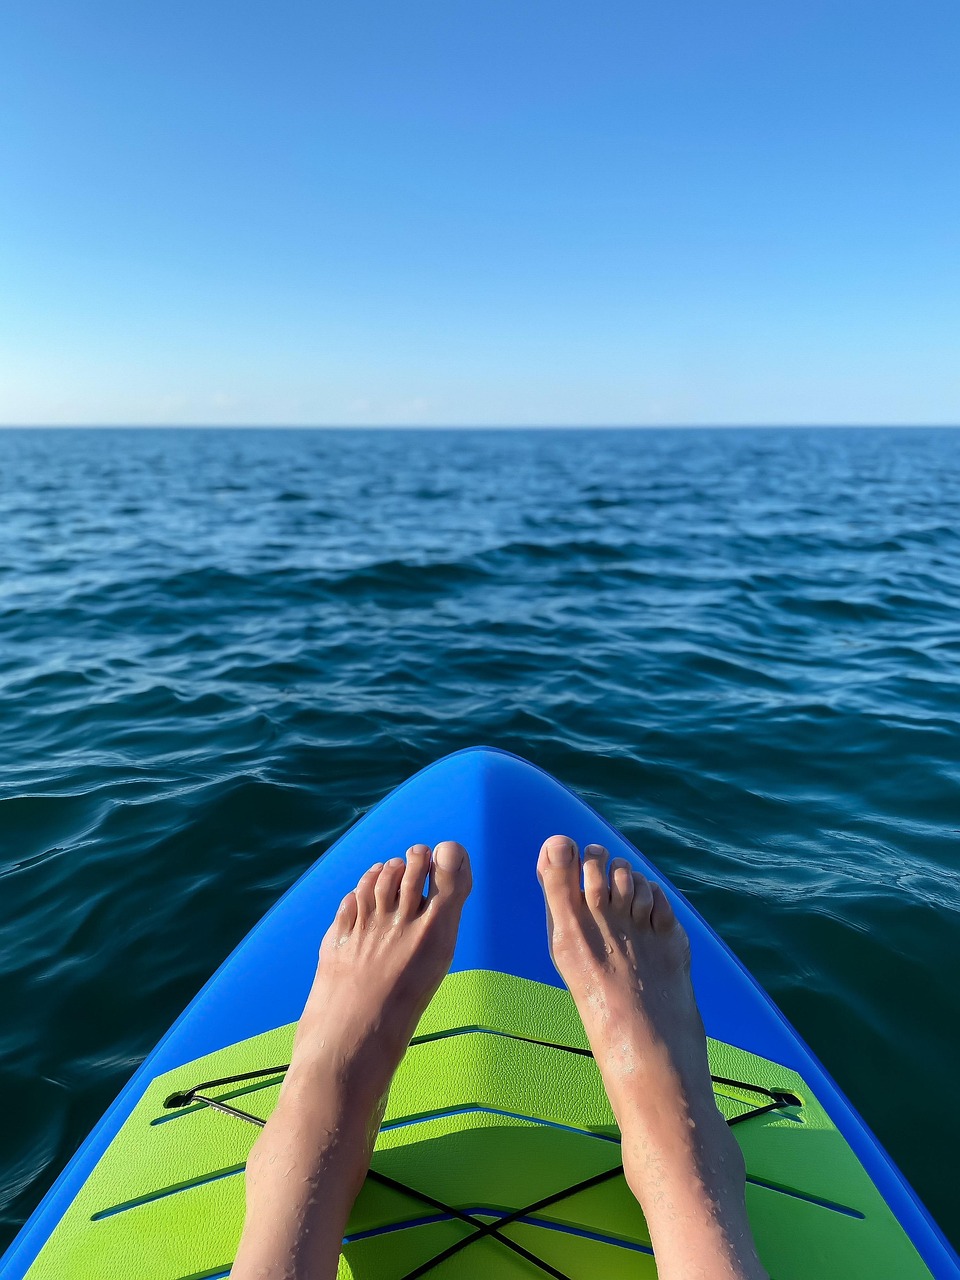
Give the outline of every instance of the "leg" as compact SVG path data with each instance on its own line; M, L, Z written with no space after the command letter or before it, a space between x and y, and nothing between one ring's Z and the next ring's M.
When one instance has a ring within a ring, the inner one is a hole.
M582 865L584 888L580 888L581 864L576 845L565 836L554 836L544 843L537 870L545 896L552 958L577 1005L621 1133L626 1180L645 1213L661 1279L767 1280L752 1237L745 1205L745 1170L739 1146L716 1107L709 1073L705 1036L690 980L688 941L661 888L633 871L624 860L615 860L607 877L607 851L598 845L587 845Z
M455 842L443 842L432 852L423 844L408 849L406 861L396 858L370 869L343 902L321 945L316 977L296 1033L291 1063L274 1111L251 1152L246 1171L247 1216L231 1280L331 1280L336 1276L342 1240L350 1212L366 1175L392 1077L421 1016L452 961L462 906L472 884L466 851Z

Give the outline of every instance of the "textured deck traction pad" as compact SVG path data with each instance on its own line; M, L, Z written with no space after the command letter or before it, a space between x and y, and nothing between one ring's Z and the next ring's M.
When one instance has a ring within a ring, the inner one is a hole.
M398 1280L465 1239L471 1242L429 1272L440 1280L490 1280L543 1276L544 1271L489 1234L421 1198L422 1194L481 1223L492 1223L620 1165L618 1132L570 996L555 987L491 971L475 970L449 975L425 1015L395 1079L374 1158L374 1169L411 1189L409 1194L367 1179L350 1221L338 1275L363 1280ZM164 1099L203 1081L288 1062L294 1027L288 1025L223 1049L153 1080L27 1273L30 1280L210 1280L228 1275L244 1218L243 1168L257 1129L201 1104L165 1111ZM752 1118L734 1128L747 1162L749 1211L761 1254L774 1280L842 1276L849 1280L918 1280L929 1271L845 1141L797 1074L741 1050L711 1041L710 1056L713 1074L794 1093L802 1104ZM621 1174L510 1222L501 1234L574 1280L640 1280L657 1275L644 1219ZM266 1118L275 1103L281 1078L276 1076L214 1091L252 1114ZM717 1103L728 1118L757 1106L756 1095L717 1084Z

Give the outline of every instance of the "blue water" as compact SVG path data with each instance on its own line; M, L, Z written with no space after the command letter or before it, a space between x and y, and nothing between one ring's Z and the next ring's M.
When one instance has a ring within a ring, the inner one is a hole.
M283 889L366 808L424 763L472 742L502 746L535 760L587 797L663 867L756 974L830 1068L953 1239L960 1240L955 1171L960 1115L952 1100L960 1042L960 736L960 432L930 430L385 432L381 431L5 431L0 434L0 753L0 1085L6 1103L0 1157L0 1242L5 1244L130 1072L214 968Z

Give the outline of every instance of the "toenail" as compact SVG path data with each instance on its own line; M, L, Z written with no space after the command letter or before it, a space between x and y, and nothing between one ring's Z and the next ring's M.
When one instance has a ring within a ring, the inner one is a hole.
M551 864L559 866L572 864L575 856L575 847L572 841L564 837L547 841L547 855Z
M444 842L436 847L434 854L436 865L440 868L447 871L454 871L459 869L463 864L464 851L460 845L453 842Z
M591 856L602 856L606 851L603 846L593 843L586 846L585 850L585 854Z

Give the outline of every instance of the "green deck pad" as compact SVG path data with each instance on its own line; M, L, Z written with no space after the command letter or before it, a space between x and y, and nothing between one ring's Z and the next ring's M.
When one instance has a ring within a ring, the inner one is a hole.
M572 1276L596 1280L652 1280L658 1274L652 1253L630 1250L611 1244L524 1223L519 1223L506 1228L505 1234L558 1269ZM531 1267L526 1274L531 1277L538 1275L543 1279L543 1273Z
M418 1191L481 1222L494 1222L554 1195L558 1200L509 1222L502 1233L575 1280L655 1276L646 1224L621 1174L587 1190L566 1194L576 1184L620 1165L618 1132L594 1062L586 1053L584 1030L568 993L550 986L484 970L450 974L427 1011L395 1078L373 1161L376 1170L411 1189L409 1195L368 1178L352 1214L339 1272L341 1280L397 1280L460 1240L474 1240L428 1274L443 1280L544 1276L543 1272L492 1236L417 1197ZM235 1254L244 1214L243 1168L258 1129L201 1104L165 1111L164 1098L207 1080L271 1067L288 1061L294 1028L288 1025L223 1049L153 1080L29 1270L29 1280L201 1280L226 1273ZM930 1274L837 1129L797 1074L727 1044L708 1043L713 1073L798 1095L803 1105L753 1118L733 1128L747 1160L749 1210L762 1258L775 1280L841 1276L851 1280L920 1280ZM216 1088L209 1092L265 1119L276 1103L281 1076ZM716 1085L718 1106L729 1118L766 1100L739 1088Z
M368 1280L399 1280L425 1259L435 1256L470 1233L470 1227L447 1221L411 1227L383 1236L347 1245L338 1267L338 1280L352 1280L356 1277L364 1277ZM493 1240L481 1240L438 1266L429 1273L431 1280L513 1280L544 1280L545 1272ZM525 1247L531 1248L518 1232L514 1238ZM599 1272L587 1273L595 1280Z

